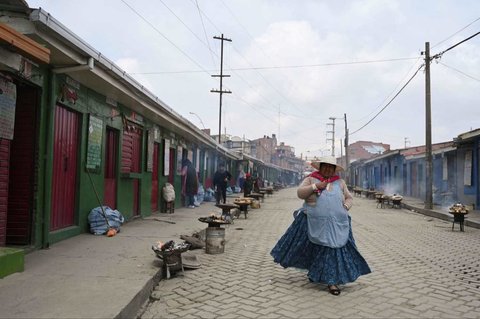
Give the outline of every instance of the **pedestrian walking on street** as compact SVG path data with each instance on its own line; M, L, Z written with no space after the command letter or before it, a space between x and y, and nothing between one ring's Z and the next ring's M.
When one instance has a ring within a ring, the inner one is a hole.
M337 165L334 157L325 157L310 164L317 170L305 178L297 190L297 196L305 201L303 207L294 212L294 221L277 243L271 252L275 262L286 268L293 267L308 270L308 277L311 282L326 284L330 293L334 295L340 295L339 285L353 282L360 276L371 272L368 264L357 249L351 227L351 218L348 211L352 206L353 199L345 183L336 173L343 170L342 166Z
M244 191L244 197L248 197L248 195L250 195L253 189L253 184L254 182L252 178L250 173L246 173L246 179L245 179L243 191Z
M226 201L226 191L228 184L229 181L231 180L232 176L226 169L225 171L225 165L222 163L220 163L217 171L215 172L213 180L213 185L215 190L216 200L216 204L219 204L221 200L225 205Z
M193 165L189 159L184 159L182 162L182 193L185 197L187 208L195 208L195 195L197 195L198 189L198 178L196 170Z

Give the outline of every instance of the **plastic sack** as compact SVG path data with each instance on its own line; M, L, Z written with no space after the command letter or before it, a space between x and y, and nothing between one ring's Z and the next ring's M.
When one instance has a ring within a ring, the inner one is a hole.
M213 189L211 188L207 188L204 195L203 201L208 202L214 201L215 199L215 193Z
M197 195L195 197L195 201L194 205L197 206L198 206L204 201L205 191L202 184L199 184L198 191L197 190Z
M168 183L165 183L165 185L162 189L162 191L163 199L167 202L171 202L175 200L175 190L172 184Z
M102 206L105 213L105 217L103 214L102 209L100 206L92 209L88 216L88 221L90 225L90 232L95 235L102 235L106 233L110 228L114 228L118 232L120 232L120 227L124 222L124 218L121 213L117 210L113 210L107 206ZM107 223L106 219L108 220L108 225Z

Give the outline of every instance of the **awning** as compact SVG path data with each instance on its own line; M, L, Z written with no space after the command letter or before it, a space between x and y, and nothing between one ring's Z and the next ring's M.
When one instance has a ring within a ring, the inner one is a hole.
M7 43L20 53L35 61L48 64L50 61L50 50L44 47L38 43L33 40L2 23L0 23L0 43L2 42Z

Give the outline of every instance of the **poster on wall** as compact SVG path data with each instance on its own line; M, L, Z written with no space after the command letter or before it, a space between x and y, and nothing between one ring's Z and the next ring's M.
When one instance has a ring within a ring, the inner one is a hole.
M164 176L169 176L170 158L170 141L166 139L165 138L164 147Z
M147 170L148 172L152 172L153 170L153 163L154 143L154 131L155 130L151 129L148 131L147 144Z
M472 151L468 151L465 153L464 168L464 185L467 186L471 186L472 168Z
M16 100L16 85L4 79L0 78L0 138L12 140L14 133L15 116Z
M89 118L88 135L87 158L86 164L86 168L92 170L100 170L101 166L102 138L103 138L103 120L90 114Z
M182 156L183 150L182 146L178 146L177 151L177 163L176 169L177 175L181 175L182 169Z

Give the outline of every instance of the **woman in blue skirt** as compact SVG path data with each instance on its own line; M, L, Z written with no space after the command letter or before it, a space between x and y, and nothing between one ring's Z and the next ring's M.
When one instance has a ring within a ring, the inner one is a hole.
M310 164L317 170L305 178L297 190L298 197L305 200L303 207L295 212L294 221L274 247L271 252L275 262L286 268L291 267L299 268L308 270L308 277L311 282L326 284L330 293L334 295L340 295L339 285L355 281L360 276L371 272L369 266L356 247L351 228L351 219L348 212L352 205L353 200L344 181L336 173L344 169L336 164L335 157L325 157Z

